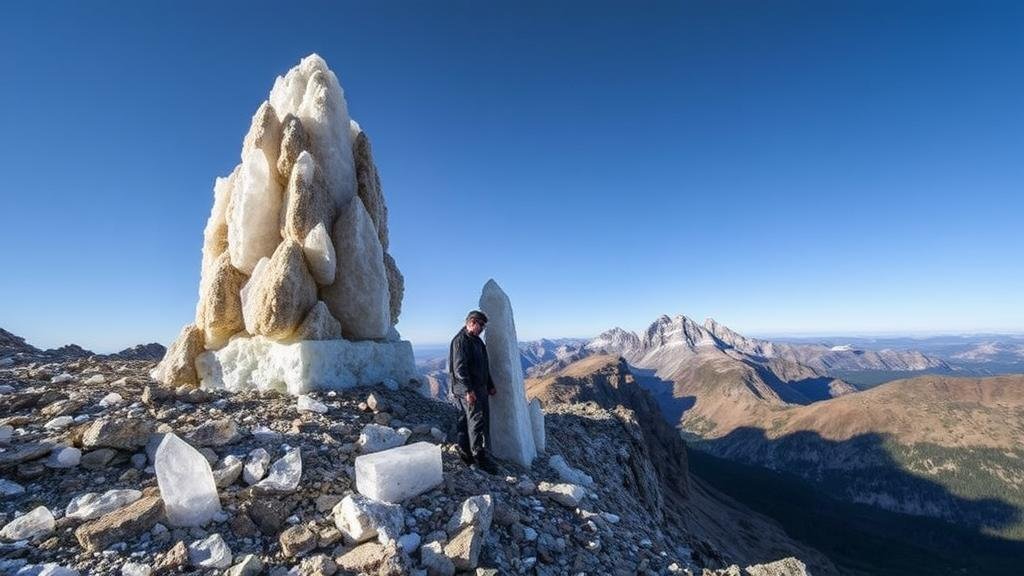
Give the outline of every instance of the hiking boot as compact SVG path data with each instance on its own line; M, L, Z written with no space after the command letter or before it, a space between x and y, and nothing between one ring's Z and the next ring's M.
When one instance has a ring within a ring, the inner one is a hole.
M500 472L496 465L489 457L484 454L476 456L476 463L479 468L488 474L495 475L499 474Z

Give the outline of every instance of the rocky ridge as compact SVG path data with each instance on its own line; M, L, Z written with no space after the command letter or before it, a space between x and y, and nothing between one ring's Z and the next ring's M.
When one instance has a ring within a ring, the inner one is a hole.
M297 399L274 391L227 394L187 388L164 388L147 375L153 363L89 358L61 362L20 364L0 370L1 485L5 496L0 508L0 573L89 574L223 573L228 574L449 574L457 571L558 574L595 573L636 574L701 573L702 565L721 566L725 557L712 551L695 536L652 523L641 485L608 477L607 457L637 461L624 471L653 466L617 420L584 404L563 405L572 422L556 418L549 426L554 445L527 470L508 465L502 475L492 476L465 468L444 439L455 417L453 408L405 389L362 388ZM386 508L396 521L382 524L378 513L355 501L354 457L370 448L363 439L371 425L400 434L403 443L423 442L443 445L444 481L438 488ZM158 480L159 445L173 433L210 463L220 508L204 526L176 527L168 519L171 494ZM265 484L276 468L296 473L287 456L296 451L302 455L295 485ZM564 481L566 468L590 478L589 488Z

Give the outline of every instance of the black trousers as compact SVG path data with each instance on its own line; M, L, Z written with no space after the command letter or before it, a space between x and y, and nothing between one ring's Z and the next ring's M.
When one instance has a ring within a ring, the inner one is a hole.
M489 397L487 393L476 393L476 402L470 406L464 395L455 395L455 402L460 411L456 431L458 447L466 454L475 457L486 455L486 450L489 446Z

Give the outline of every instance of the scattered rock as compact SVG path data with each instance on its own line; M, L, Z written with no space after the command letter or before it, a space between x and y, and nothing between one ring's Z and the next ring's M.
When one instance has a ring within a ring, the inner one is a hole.
M0 539L12 541L25 540L45 536L53 532L55 528L55 520L49 509L44 506L38 506L29 512L10 521L0 529Z
M82 445L87 448L98 448L103 447L130 450L145 446L154 427L152 421L140 419L112 418L105 418L94 422L84 431L82 438Z
M246 554L226 572L226 576L257 576L263 572L264 565L261 559L256 554Z
M240 438L237 425L231 418L224 418L205 422L185 437L189 443L194 446L200 447L221 446L237 442Z
M367 454L397 447L403 445L411 435L411 431L405 432L396 430L388 426L384 426L377 424L367 424L362 430L359 436L357 443L364 454Z
M444 547L444 553L452 562L457 570L474 570L478 563L483 537L481 530L475 526L467 526L455 535Z
M273 463L270 468L266 477L253 487L270 492L292 492L298 487L302 474L302 468L301 449L296 447L288 449L284 456Z
M288 557L301 556L315 549L317 545L317 539L315 534L306 527L302 525L298 525L289 528L282 532L279 538L279 542L284 555Z
M420 549L421 561L422 566L426 569L429 576L453 576L455 572L455 564L444 554L441 542L434 541L423 545Z
M806 565L798 559L793 557L789 557L770 563L747 566L746 571L749 576L808 576Z
M385 547L381 544L377 542L367 542L358 545L342 554L335 559L337 566L344 570L355 572L368 572L377 568L382 564L385 558Z
M222 488L230 486L236 482L243 473L244 463L241 459L233 455L228 455L222 460L219 468L213 471L215 484L218 488Z
M571 508L577 508L584 497L586 493L582 487L575 485L563 483L551 483L543 481L538 485L537 490L540 495L545 496L562 505Z
M359 494L352 494L347 496L334 508L333 513L337 527L350 541L360 543L376 536L381 543L385 544L394 540L399 536L404 526L404 516L402 508L397 505L376 501Z
M110 490L103 493L87 493L74 497L65 509L65 517L81 520L89 520L94 519L124 507L138 500L143 496L141 491L130 489L120 489L118 490Z
M190 564L194 567L224 569L232 565L232 552L220 534L215 533L188 546L188 556Z
M159 496L149 496L140 499L124 507L104 515L97 519L83 525L75 530L75 535L80 545L88 551L103 550L118 542L127 542L153 527L162 517L164 511L163 502Z

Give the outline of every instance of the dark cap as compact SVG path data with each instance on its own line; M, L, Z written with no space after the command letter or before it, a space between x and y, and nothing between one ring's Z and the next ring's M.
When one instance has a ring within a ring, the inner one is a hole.
M475 319L485 324L488 322L487 316L482 312L478 310L473 310L468 313L466 318L466 322L472 319Z

